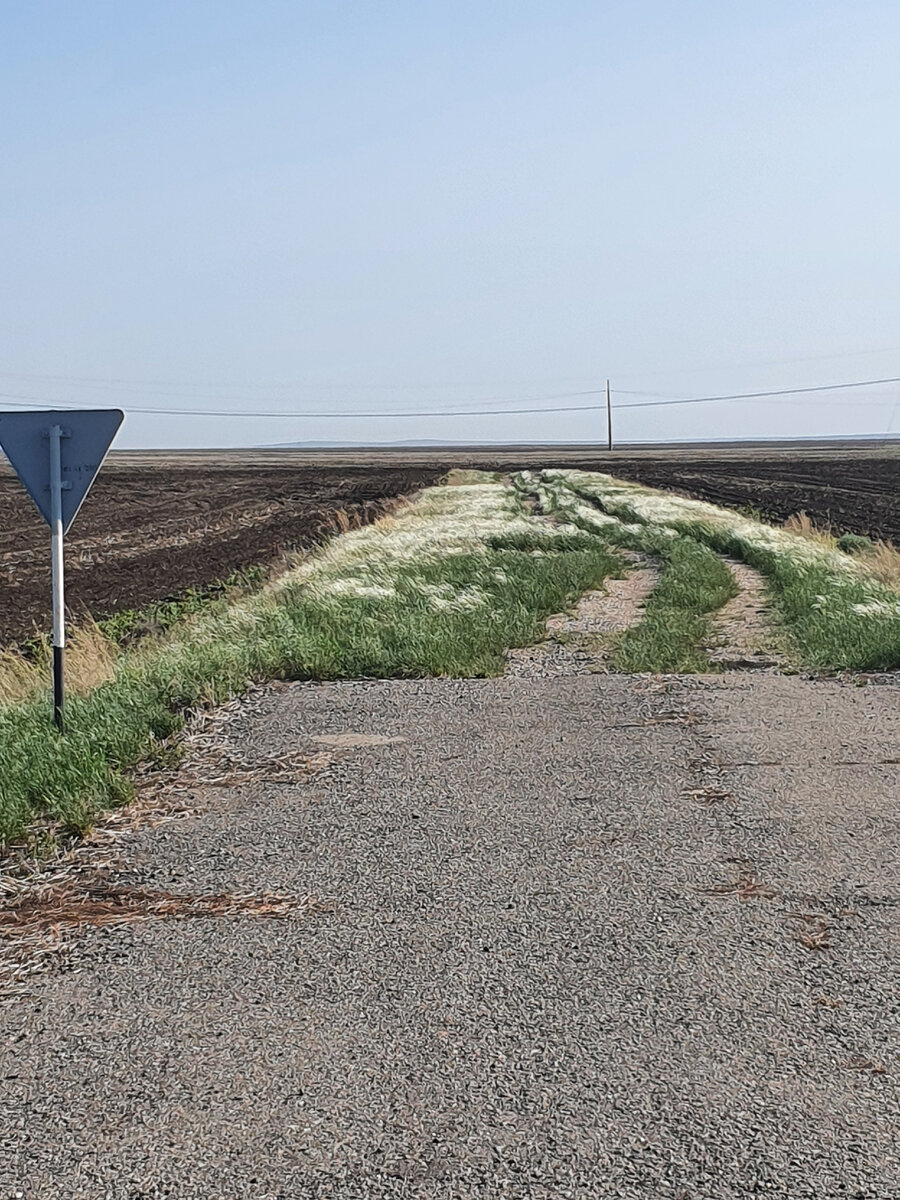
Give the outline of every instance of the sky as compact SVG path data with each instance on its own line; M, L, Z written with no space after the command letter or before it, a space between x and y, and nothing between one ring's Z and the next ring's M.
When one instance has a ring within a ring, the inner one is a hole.
M0 407L122 406L128 414L118 447L195 447L414 440L594 442L606 438L605 411L514 412L602 404L606 378L612 381L616 439L643 441L900 433L900 384L702 404L659 402L900 377L899 4L864 0L709 2L529 0L152 0L0 0Z

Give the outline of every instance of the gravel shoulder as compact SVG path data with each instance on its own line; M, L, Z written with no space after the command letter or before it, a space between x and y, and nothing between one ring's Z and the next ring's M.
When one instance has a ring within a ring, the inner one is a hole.
M757 674L655 679L593 674L534 679L392 681L279 687L264 691L229 721L228 736L247 761L306 762L310 768L281 783L261 771L235 783L189 781L194 814L116 835L109 872L123 886L195 896L285 894L308 900L300 911L269 919L248 913L155 919L70 934L66 950L1 1012L5 1123L0 1138L0 1196L128 1198L629 1197L705 1200L900 1196L898 1057L897 689Z

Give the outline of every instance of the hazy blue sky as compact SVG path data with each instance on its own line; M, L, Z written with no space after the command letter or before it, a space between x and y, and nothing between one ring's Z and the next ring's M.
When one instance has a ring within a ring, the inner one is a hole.
M0 0L0 129L2 262L0 404L13 409L18 401L269 412L514 407L514 401L593 389L610 376L619 402L708 395L900 375L900 70L900 4L859 0L577 3L560 0L317 2L273 0ZM131 414L119 445L256 445L306 439L594 439L606 432L602 413L373 419L159 416ZM616 419L621 438L638 439L885 432L900 394L891 386L789 400L621 410Z

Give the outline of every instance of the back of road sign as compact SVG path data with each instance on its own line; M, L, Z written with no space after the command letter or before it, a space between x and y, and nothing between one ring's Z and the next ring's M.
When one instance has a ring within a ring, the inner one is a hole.
M57 410L22 412L0 412L0 444L15 471L47 523L51 524L49 429L57 425L61 428L62 508L63 533L68 531L91 485L124 418L123 411L116 409L97 410Z

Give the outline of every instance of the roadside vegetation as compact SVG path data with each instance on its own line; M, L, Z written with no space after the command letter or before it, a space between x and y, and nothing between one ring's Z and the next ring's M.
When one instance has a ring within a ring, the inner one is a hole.
M19 835L36 815L45 815L71 830L84 830L98 811L129 798L128 768L159 751L190 710L222 701L257 680L358 677L477 676L501 673L505 649L538 639L545 618L622 567L605 543L571 526L537 522L529 517L513 487L494 482L430 489L394 515L336 539L255 595L186 614L164 634L115 652L97 682L67 703L67 734L60 739L50 725L48 700L43 693L0 707L0 841ZM114 644L96 629L105 656ZM13 678L8 662L0 671Z
M627 672L700 672L713 670L707 648L714 640L710 616L738 592L734 576L716 552L692 538L682 536L670 527L633 521L623 521L587 501L561 477L546 471L539 476L525 471L515 478L520 491L536 496L542 511L614 545L654 556L661 564L660 580L645 605L643 618L623 635L608 657L611 669Z
M161 634L172 628L189 616L207 610L216 602L230 603L244 595L260 590L270 577L270 568L263 565L233 571L222 581L199 587L188 588L171 598L153 601L144 608L120 610L97 620L96 624L101 633L111 641L123 646L131 644L143 637Z
M261 566L231 573L226 580L200 588L189 588L176 597L152 602L144 609L125 609L95 620L87 615L70 630L67 640L66 663L66 683L68 692L82 694L112 678L116 672L120 652L146 638L158 637L196 613L213 611L261 589L272 573L269 567ZM52 648L49 635L41 635L0 652L0 706L25 702L47 692L51 683Z
M781 528L718 506L628 483L606 475L574 471L547 471L540 474L539 483L549 504L562 512L570 512L583 528L588 527L592 507L599 513L597 528L613 543L622 537L610 517L639 545L643 536L686 537L716 553L732 556L759 570L768 582L773 608L786 633L793 656L801 667L824 670L890 670L900 665L900 592L895 584L900 575L896 551L883 545L862 546L858 537L840 547L837 541L812 529Z

